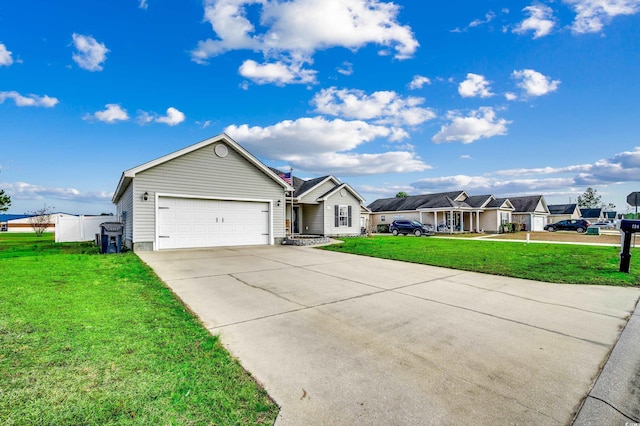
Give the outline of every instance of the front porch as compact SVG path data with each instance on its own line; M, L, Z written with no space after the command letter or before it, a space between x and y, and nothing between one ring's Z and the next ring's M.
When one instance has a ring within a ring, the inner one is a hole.
M481 210L475 209L457 209L439 209L419 210L419 221L424 224L429 224L433 226L435 232L451 234L458 233L474 233L483 232L481 227L480 216Z

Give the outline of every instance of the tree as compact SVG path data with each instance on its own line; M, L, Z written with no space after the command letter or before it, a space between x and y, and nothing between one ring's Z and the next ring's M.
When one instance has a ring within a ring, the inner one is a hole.
M597 195L597 191L589 186L583 195L577 197L577 203L579 208L596 208L600 204L601 196Z
M7 211L11 205L11 200L9 195L5 194L4 190L0 190L0 211Z
M406 192L402 191L401 191L397 193L395 197L398 198L404 198L408 197L408 194Z
M41 209L36 210L32 212L27 212L24 214L29 215L29 221L33 230L37 236L41 236L48 228L51 223L52 208L45 206Z

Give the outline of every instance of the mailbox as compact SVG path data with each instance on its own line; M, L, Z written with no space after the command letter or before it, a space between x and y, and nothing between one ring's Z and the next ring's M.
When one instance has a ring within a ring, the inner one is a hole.
M620 254L620 272L629 273L630 269L630 263L631 255L630 251L631 241L631 236L632 234L640 232L640 220L631 220L625 219L620 222L619 228L622 234L622 248Z

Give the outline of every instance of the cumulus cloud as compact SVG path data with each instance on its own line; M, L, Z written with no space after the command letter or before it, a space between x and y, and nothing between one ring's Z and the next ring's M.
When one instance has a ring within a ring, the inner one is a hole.
M521 70L514 70L512 76L517 82L517 86L522 89L526 95L536 97L545 95L552 92L556 91L560 84L560 80L552 80L548 77L532 69L525 69Z
M4 103L4 101L8 99L12 99L17 107L30 106L43 107L50 108L54 106L60 102L57 98L46 96L48 95L40 96L32 94L24 96L15 91L4 91L0 93L0 104Z
M422 89L425 84L429 85L430 83L431 85L431 80L427 77L420 75L415 75L412 80L408 85L408 89L413 90Z
M272 0L204 0L205 20L210 23L217 38L201 41L191 53L192 61L203 64L210 58L232 50L249 50L262 53L266 59L276 59L276 64L287 64L289 68L310 62L315 51L337 47L355 50L369 44L375 44L382 47L381 55L393 50L395 59L411 58L419 45L409 26L401 25L397 20L400 8L394 3L375 0L295 0L284 2ZM254 15L247 12L250 6L255 13L255 22L251 20ZM255 63L246 65L256 69Z
M8 50L4 44L0 42L0 66L9 66L13 63L12 52Z
M385 138L389 140L400 140L409 136L401 129L370 124L360 120L347 121L340 119L328 120L322 117L307 117L294 120L286 120L267 127L242 125L231 125L223 130L229 135L258 156L274 160L285 161L297 169L301 169L311 173L327 173L347 175L400 172L424 170L429 167L425 164L412 152L400 150L380 153L360 153L349 152L379 138Z
M319 91L310 102L315 106L316 111L325 114L363 120L373 120L377 124L391 124L397 126L407 125L414 126L435 118L436 114L431 109L422 107L425 99L417 97L403 97L393 91L379 91L368 95L361 90L349 89L339 89L333 87Z
M486 80L484 76L477 74L472 73L468 73L465 80L460 83L458 89L459 94L463 97L479 97L484 98L494 96L490 89L490 83Z
M253 81L258 84L274 84L279 86L283 86L287 84L312 84L316 82L316 71L307 69L303 69L305 62L286 63L282 61L259 64L255 61L251 60L245 60L239 69L240 75Z
M482 175L456 175L421 179L411 184L410 190L405 192L437 192L464 189L473 194L488 193L499 197L530 194L561 195L580 195L586 186L603 186L627 183L640 182L640 147L636 147L632 150L622 152L605 159L601 159L589 164L570 165L559 167L544 167L500 170Z
M82 68L89 71L103 71L103 64L106 60L106 54L110 51L104 44L99 42L91 36L82 35L74 33L72 36L74 46L77 50L72 56L73 60Z
M139 8L142 9L147 10L148 8L148 4L147 0L139 0Z
M337 68L337 72L343 75L348 75L346 76L353 74L353 64L347 61L344 61L341 65L341 66Z
M115 123L119 121L125 121L130 120L126 110L122 108L119 104L105 104L105 110L99 111L92 114L88 114L83 117L84 120L91 121L96 121L94 120L105 122L111 124Z
M447 125L443 125L438 133L432 137L432 141L436 143L460 141L465 144L471 143L479 139L484 138L507 134L507 125L511 123L505 119L498 119L492 107L483 107L473 111L466 117L459 116L459 112L450 112L449 116L451 123Z
M543 4L538 3L524 8L523 11L530 16L516 26L513 30L514 33L523 34L533 30L533 38L536 39L550 34L555 24L555 20L553 16L553 9Z
M614 17L621 15L632 15L637 13L640 8L640 0L563 0L563 2L573 8L576 14L574 21L571 28L574 33L582 34L585 33L594 33L601 32L604 26L610 22Z
M73 188L68 188L50 187L23 182L16 182L14 183L2 183L2 188L13 198L17 200L29 200L54 199L68 201L86 202L87 203L110 201L114 193L106 192L83 192Z
M169 107L166 111L166 116L160 116L156 113L152 113L140 110L139 110L137 114L136 121L141 125L149 124L154 122L159 123L166 124L170 126L174 126L179 124L183 122L186 118L184 113L173 107Z

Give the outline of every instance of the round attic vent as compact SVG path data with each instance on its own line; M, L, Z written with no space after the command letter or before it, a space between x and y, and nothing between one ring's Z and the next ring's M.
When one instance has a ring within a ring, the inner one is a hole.
M340 194L343 198L344 197L347 195L347 192L344 188L340 190Z
M228 154L228 149L226 145L221 143L215 146L214 151L217 156L223 158L227 156Z

